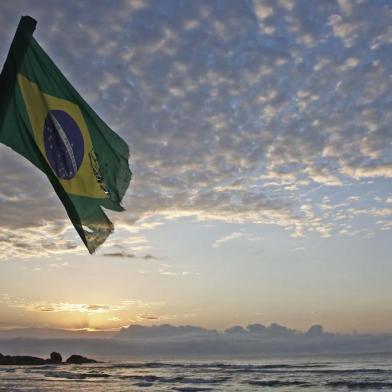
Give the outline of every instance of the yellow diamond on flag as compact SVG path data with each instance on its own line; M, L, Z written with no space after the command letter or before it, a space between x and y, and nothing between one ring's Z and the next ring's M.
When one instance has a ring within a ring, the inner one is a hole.
M42 93L37 85L18 73L18 83L20 87L32 127L35 141L68 194L101 198L107 197L97 180L94 170L93 161L95 155L93 149L89 132L78 105L66 100ZM54 151L59 144L50 141L57 137L63 138L61 145L65 146L63 152ZM61 165L61 160L65 154L70 163ZM74 146L66 132L73 134L75 142ZM69 127L62 127L61 120L66 123Z

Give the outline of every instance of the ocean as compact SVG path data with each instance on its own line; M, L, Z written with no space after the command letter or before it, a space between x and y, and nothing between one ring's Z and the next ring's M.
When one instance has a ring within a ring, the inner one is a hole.
M119 362L110 361L103 363L79 365L10 366L0 366L0 391L9 392L41 391L60 392L87 391L96 392L107 391L111 392L138 391L181 391L185 392L208 391L339 391L392 391L392 355L352 355L348 356L302 357L296 358L285 357L265 359L239 360L142 360L125 361Z

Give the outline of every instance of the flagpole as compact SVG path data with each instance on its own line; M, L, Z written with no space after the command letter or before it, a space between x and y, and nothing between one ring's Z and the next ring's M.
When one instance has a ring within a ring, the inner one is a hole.
M36 28L37 22L35 19L29 16L22 16L18 26L18 30L19 29L23 30L26 34L28 34L32 35Z
M28 47L29 45L29 40L35 30L37 24L36 20L29 16L22 16L19 23L8 54L1 73L0 76L0 129L4 119L3 117L9 103L9 98L12 96L14 87L16 83L17 73L22 63Z

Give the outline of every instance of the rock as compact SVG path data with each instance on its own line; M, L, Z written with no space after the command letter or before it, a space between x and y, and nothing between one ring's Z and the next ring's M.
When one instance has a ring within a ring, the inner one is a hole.
M0 357L0 364L3 365L42 365L46 363L44 359L36 357L28 356L11 356L8 355Z
M49 359L44 359L36 357L28 356L18 356L4 355L0 353L0 365L33 365L56 364L62 364L62 357L60 353L56 352L52 352ZM77 364L94 363L98 363L95 360L78 355L71 355L66 362L68 364Z
M56 352L52 352L50 355L50 359L47 361L50 363L58 364L62 363L62 358L61 354Z
M97 361L89 358L84 357L80 355L71 355L66 361L66 363L71 364L78 364L93 363L97 363Z

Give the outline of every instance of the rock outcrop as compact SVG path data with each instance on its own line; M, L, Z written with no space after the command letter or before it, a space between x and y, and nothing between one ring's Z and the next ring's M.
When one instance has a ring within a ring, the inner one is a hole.
M19 356L1 355L0 358L0 365L42 365L46 363L46 360L41 358L30 356Z
M87 358L80 355L72 355L68 358L66 362L63 362L61 354L57 352L52 352L49 359L43 359L38 357L30 356L18 356L4 355L0 353L0 365L13 365L17 366L22 365L33 365L56 364L77 364L96 363L97 361L93 359Z
M50 363L57 364L63 363L62 362L62 358L61 354L56 352L52 352L50 355Z
M71 364L82 364L91 363L95 363L98 361L79 355L71 355L66 361L66 363Z

